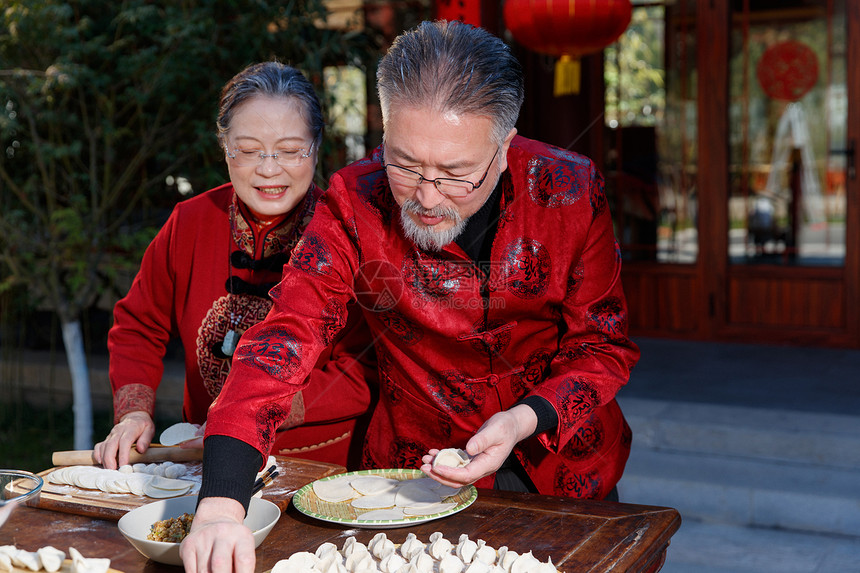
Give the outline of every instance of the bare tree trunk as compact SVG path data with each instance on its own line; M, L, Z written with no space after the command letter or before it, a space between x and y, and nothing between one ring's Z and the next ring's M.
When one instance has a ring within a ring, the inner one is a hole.
M73 387L74 435L74 448L78 450L92 449L92 428L93 424L92 405L89 376L81 331L80 320L61 323L65 349Z

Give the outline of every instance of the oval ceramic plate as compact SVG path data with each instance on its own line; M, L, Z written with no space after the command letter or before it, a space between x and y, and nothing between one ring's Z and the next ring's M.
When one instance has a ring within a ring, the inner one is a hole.
M459 512L471 505L477 498L477 490L473 485L465 486L455 495L445 498L445 501L457 503L454 507L442 512L424 516L418 516L388 520L358 520L359 515L365 512L352 507L351 500L333 503L322 500L314 493L313 482L301 488L292 498L292 502L299 511L318 520L361 528L378 529L403 527L440 519ZM326 477L316 481L326 481L343 478L345 476L378 476L402 481L427 477L420 469L375 469L358 471Z

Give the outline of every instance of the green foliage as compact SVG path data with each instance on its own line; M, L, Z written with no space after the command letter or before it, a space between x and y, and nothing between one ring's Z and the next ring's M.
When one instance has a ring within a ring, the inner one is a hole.
M213 130L220 88L234 74L252 62L275 59L300 67L321 90L323 66L367 61L370 48L364 36L321 27L327 13L320 0L295 0L290 2L203 0L27 0L6 2L0 22L0 60L0 289L23 283L60 314L62 321L73 320L110 282L119 269L139 262L141 252L161 221L145 217L146 212L168 210L176 196L167 196L166 176L185 176L198 191L224 181L226 172Z
M666 94L663 47L663 7L635 7L629 26L616 43L606 48L605 57L607 63L604 70L606 106L606 123L615 127L619 125L656 125L665 106Z

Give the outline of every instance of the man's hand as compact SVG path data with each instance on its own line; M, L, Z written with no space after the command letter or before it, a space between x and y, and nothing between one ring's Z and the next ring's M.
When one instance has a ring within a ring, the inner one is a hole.
M243 524L245 513L243 506L237 501L229 498L212 497L201 500L197 508L189 535L180 544L180 553L186 573L253 573L255 566L255 546L251 530Z
M149 413L142 411L134 411L124 415L121 419L113 428L105 440L95 445L94 450L94 460L108 469L116 469L121 466L129 463L129 454L131 446L136 443L136 450L140 453L144 453L149 447L155 432L155 425Z
M429 476L443 484L455 487L471 484L483 477L495 473L509 455L515 445L532 434L537 426L537 417L532 408L524 404L520 404L509 410L497 413L488 419L467 443L465 449L472 459L466 467L456 468L442 466L432 467L432 462L439 450L433 448L421 460L425 463L419 468Z

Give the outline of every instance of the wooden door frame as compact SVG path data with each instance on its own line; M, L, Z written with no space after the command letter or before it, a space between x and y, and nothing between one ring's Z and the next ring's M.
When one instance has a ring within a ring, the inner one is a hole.
M846 142L855 149L854 156L849 158L855 165L854 171L846 177L846 242L845 285L848 311L847 319L853 333L854 346L860 346L860 176L857 172L857 147L860 143L860 2L846 0L847 42L846 80L848 101Z
M727 196L728 190L728 101L729 1L697 0L697 30L698 112L697 135L698 160L697 183L699 191L698 220L699 256L696 264L701 296L698 307L707 314L699 323L699 337L713 339L725 325L728 307L726 294L728 235L724 230L728 228Z

